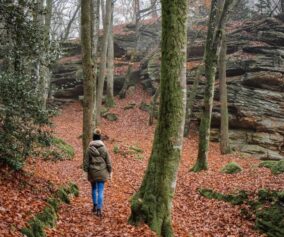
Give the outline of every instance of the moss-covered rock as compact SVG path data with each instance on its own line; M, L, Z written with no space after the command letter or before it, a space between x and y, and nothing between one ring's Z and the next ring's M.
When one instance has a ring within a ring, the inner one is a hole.
M51 140L50 146L46 148L42 155L44 159L51 160L55 161L68 159L69 160L73 158L75 154L74 149L70 144L68 144L63 140L59 138L53 137Z
M199 189L198 192L203 196L207 198L212 199L220 200L232 203L234 205L238 205L243 204L248 198L248 193L242 190L238 192L240 193L234 195L230 194L224 194L217 192L214 191L210 189Z
M132 103L128 104L128 105L124 107L124 110L134 109L136 105L135 103Z
M48 206L50 207L45 207L43 211L36 215L36 218L41 221L41 222L44 226L51 227L51 228L55 226L57 221L57 216L56 212L52 206Z
M79 190L78 186L74 183L71 182L69 185L69 193L75 196L76 197L80 196L79 195Z
M280 174L284 172L284 160L279 160L281 161L264 161L259 164L259 167L262 167L269 168L273 174L278 175L276 174Z
M222 174L223 173L230 174L233 174L238 173L242 171L242 167L235 162L231 162L227 164L221 169Z
M107 113L102 116L109 121L117 121L118 120L118 116L116 114L112 113Z
M56 193L56 195L61 201L65 203L70 204L70 198L69 198L67 193L65 189L66 188L60 188Z
M129 150L130 150L136 153L143 153L144 152L142 148L135 146L129 146Z
M58 211L59 207L61 202L60 199L56 198L49 198L47 201L47 202L50 206L54 208L55 211Z
M44 230L44 225L39 219L35 218L31 220L28 224L28 225L30 229L33 234L33 237L44 237L46 236Z
M273 205L272 206L260 209L256 212L256 228L262 231L268 235L266 236L273 237L283 237L284 235L284 207L277 203Z
M150 112L152 107L151 105L144 102L142 102L139 107L139 109L141 109L143 111Z

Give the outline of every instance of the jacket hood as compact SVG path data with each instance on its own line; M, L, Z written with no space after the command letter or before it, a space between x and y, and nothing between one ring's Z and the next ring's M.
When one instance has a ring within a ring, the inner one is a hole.
M94 140L96 141L91 141L89 145L89 147L92 147L99 148L105 145L104 144L101 140Z
M90 155L96 156L100 156L100 152L97 149L104 146L104 143L102 141L98 140L90 142L89 147L89 149L88 147L90 153L92 154Z

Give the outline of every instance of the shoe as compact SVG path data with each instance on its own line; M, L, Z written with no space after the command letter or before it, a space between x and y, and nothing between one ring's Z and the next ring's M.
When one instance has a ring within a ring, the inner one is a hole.
M94 204L93 207L92 212L95 213L97 212L97 204Z
M101 209L97 208L99 209L96 209L96 215L101 218L102 218L102 213Z

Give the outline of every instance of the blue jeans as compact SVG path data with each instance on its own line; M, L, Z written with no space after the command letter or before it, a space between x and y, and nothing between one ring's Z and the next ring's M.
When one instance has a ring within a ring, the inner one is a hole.
M102 209L104 197L104 181L96 181L98 182L93 182L92 185L92 195L93 203L98 209Z

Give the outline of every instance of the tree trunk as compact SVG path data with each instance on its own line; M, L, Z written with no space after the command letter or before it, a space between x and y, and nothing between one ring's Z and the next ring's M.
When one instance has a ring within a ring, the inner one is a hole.
M84 155L90 141L91 141L94 128L93 125L95 97L95 80L93 72L92 51L92 25L91 21L92 18L91 13L92 13L91 6L91 0L81 0L81 33L82 55L82 61L84 78L83 85L84 94L83 105L83 149Z
M96 112L97 110L96 118L97 124L100 124L100 120L101 116L100 115L102 100L103 96L104 84L106 73L106 60L107 54L108 38L110 31L110 25L112 16L111 12L112 6L112 0L106 0L106 13L105 18L104 31L102 43L102 48L100 60L100 68L98 81L97 90L97 95Z
M97 59L98 51L99 30L100 22L100 0L92 0L91 4L92 18L92 54L93 68L95 91L94 93L96 94L96 83L98 67ZM94 103L94 115L98 114L97 113L97 110L96 103ZM94 116L93 121L93 126L96 127L96 116Z
M218 59L220 54L221 46L221 41L223 33L229 12L230 8L233 6L236 1L234 0L213 0L212 2L210 16L208 26L208 30L206 43L205 56L205 74L206 80L203 111L199 131L199 144L198 155L197 160L194 166L191 170L197 172L208 169L208 154L210 135L211 120L213 103L215 79Z
M160 92L160 88L158 87L152 99L150 112L149 121L149 126L153 125L155 116L157 111L157 105Z
M187 7L187 0L174 1L170 0L162 0L162 36L161 83L160 88L161 92L159 114L158 124L156 129L152 151L147 170L140 188L132 199L131 206L131 215L129 220L131 224L147 223L158 235L163 236L171 237L173 234L171 223L171 217L172 201L175 191L178 168L181 156L183 137L186 99L186 50L187 40L186 33Z
M112 18L111 16L110 31L108 39L107 61L107 86L106 105L108 107L112 107L115 105L114 98L114 50L113 31L113 7L111 10Z
M42 55L41 61L39 61L37 67L39 78L37 90L41 102L41 106L44 111L46 108L49 91L51 75L49 67L50 62L49 61L46 57L46 55ZM46 3L46 14L40 13L38 16L38 22L40 26L44 28L44 43L46 48L49 48L50 36L51 19L52 13L52 2L53 1L49 0ZM42 11L45 9L43 0L39 0L38 5L39 9Z
M228 115L227 94L226 73L226 53L227 49L226 38L225 33L222 38L222 46L220 54L219 63L219 78L220 94L221 114L221 130L220 135L221 133L220 150L223 155L224 154L230 153L229 136L229 124Z
M190 94L188 99L187 102L187 107L185 121L184 137L188 137L189 135L190 128L191 118L193 107L195 100L199 83L201 77L204 70L204 66L203 64L198 67L196 76L195 76L193 85L191 91L190 89Z

